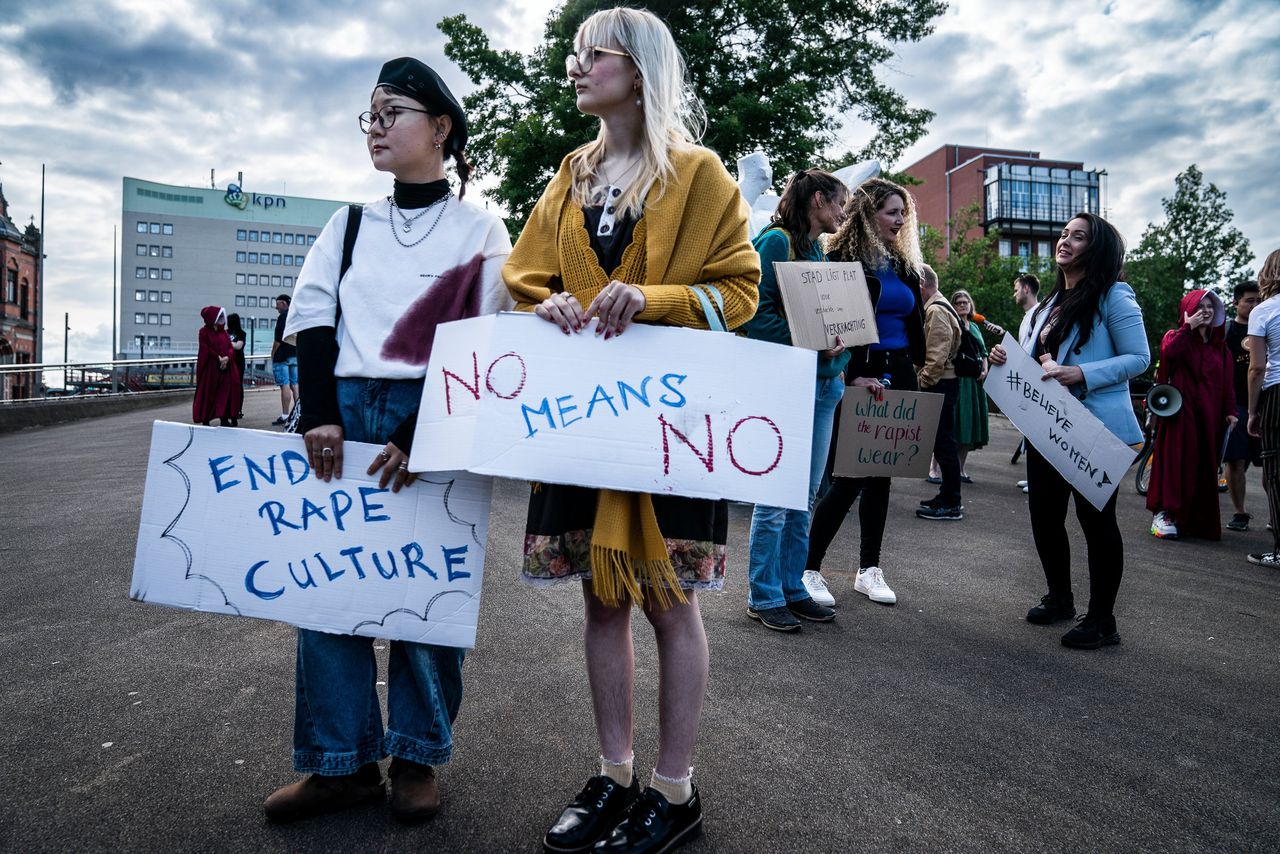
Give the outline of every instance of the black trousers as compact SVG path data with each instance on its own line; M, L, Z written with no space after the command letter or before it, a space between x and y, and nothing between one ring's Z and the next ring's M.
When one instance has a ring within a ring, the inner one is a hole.
M812 513L806 570L820 571L826 552L855 501L859 499L860 549L859 568L879 565L892 479L884 477L845 478L831 476L838 438L840 411L838 407L836 414L827 466L827 477L831 484L817 501ZM891 389L917 391L915 370L906 349L878 352L872 368L889 377ZM862 388L857 393L867 393Z
M933 454L939 466L942 482L936 503L946 507L955 507L961 505L961 486L958 447L955 436L955 409L958 397L959 378L941 379L938 383L924 391L942 394L944 399L934 445Z
M1029 511L1034 542L1043 567L1050 595L1072 600L1070 543L1065 524L1068 500L1074 496L1075 510L1086 541L1090 582L1089 615L1103 619L1112 616L1123 571L1123 543L1116 519L1117 490L1102 510L1098 510L1085 498L1073 490L1069 484L1035 448L1028 444L1026 455Z

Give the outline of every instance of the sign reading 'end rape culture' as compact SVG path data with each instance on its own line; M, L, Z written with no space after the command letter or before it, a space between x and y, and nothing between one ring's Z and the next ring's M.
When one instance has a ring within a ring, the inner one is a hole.
M617 490L739 500L798 509L807 507L816 359L814 352L705 331L634 324L609 341L590 329L566 336L553 324L527 314L507 313L440 325L434 338L410 465L412 471L467 470L475 473Z
M130 597L135 600L195 610L275 620L331 633L372 636L470 648L474 645L491 497L491 479L455 472L429 475L395 494L364 473L382 446L344 442L344 477L324 483L309 468L301 436L273 432L154 423Z

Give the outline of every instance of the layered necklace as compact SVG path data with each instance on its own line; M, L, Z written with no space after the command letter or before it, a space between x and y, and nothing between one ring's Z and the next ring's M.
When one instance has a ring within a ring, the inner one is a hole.
M411 217L406 216L396 203L393 195L388 196L389 206L389 223L396 242L403 247L408 248L418 245L427 239L433 232L441 220L452 194L447 192L441 199L433 203ZM439 210L432 224L422 236L409 243L404 242L400 235L400 231L409 234L413 229L414 223L425 215L433 208L438 206ZM402 223L400 230L396 227L395 218L398 213Z

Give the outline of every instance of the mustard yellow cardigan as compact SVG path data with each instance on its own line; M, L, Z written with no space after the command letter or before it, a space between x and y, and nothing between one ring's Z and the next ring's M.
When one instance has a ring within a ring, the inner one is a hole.
M591 248L582 211L571 198L570 155L566 157L536 205L502 272L518 310L531 310L557 290L572 293L585 308L617 273L639 274L634 278L616 277L643 289L647 307L635 316L636 321L707 329L700 302L688 285L703 283L716 285L724 298L725 321L732 330L755 316L760 276L759 258L748 238L748 207L717 155L700 146L688 146L672 151L674 175L663 188L658 181L649 192L632 240L617 271L602 271Z
M569 156L564 160L531 215L503 269L503 276L519 310L531 310L557 290L573 294L585 308L613 278L641 287L646 299L646 308L635 316L638 321L697 328L708 328L701 304L689 285L714 284L723 295L726 326L734 329L752 318L756 309L760 276L759 257L748 239L748 208L717 155L704 148L689 145L671 154L675 173L664 188L657 184L647 193L644 209L616 270L603 271L592 248L581 208L572 201ZM685 603L649 495L600 490L592 532L591 555L593 593L604 602L617 607L627 599L641 605L649 594L658 607L669 607L672 598Z

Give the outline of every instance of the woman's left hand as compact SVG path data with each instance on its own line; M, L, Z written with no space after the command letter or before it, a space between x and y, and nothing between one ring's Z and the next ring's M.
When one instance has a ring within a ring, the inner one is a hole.
M395 444L388 442L375 458L365 473L371 476L381 469L382 473L379 482L379 488L386 488L388 483L394 481L391 488L393 493L399 492L401 488L410 485L419 478L418 473L408 471L408 455L401 451Z
M646 307L646 298L641 288L613 279L597 296L588 307L583 316L584 324L594 316L599 320L595 335L603 334L606 339L621 334L631 322L635 315Z
M1234 415L1228 415L1226 419L1228 428L1228 432L1232 430L1237 426L1238 422L1238 416Z
M835 344L833 347L820 351L820 355L828 359L834 359L846 351L846 347L841 338L837 335L835 340Z
M1042 380L1054 379L1064 386L1080 384L1085 380L1081 367L1070 365L1058 365L1049 354L1045 354L1040 357L1040 361L1045 370Z

